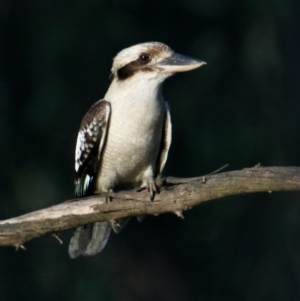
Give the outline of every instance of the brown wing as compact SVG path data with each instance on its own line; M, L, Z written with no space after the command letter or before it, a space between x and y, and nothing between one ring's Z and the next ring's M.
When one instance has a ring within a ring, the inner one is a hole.
M170 110L169 106L167 102L165 102L165 117L164 121L163 130L161 141L160 151L159 152L156 164L156 172L155 176L162 173L164 167L166 162L172 138L172 126L171 121Z
M91 107L84 117L81 123L77 139L75 158L75 193L76 197L81 197L87 195L88 191L95 176L101 159L101 155L106 138L109 123L111 108L110 103L104 100L100 100Z

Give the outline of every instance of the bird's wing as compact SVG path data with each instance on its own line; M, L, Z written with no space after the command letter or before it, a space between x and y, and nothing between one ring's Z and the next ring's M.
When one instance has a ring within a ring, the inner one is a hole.
M171 144L172 134L172 126L171 121L170 110L169 106L167 102L165 102L165 115L163 129L160 150L157 158L156 167L156 172L155 176L162 173L164 167L166 162L169 150Z
M75 193L76 197L81 197L87 195L91 186L93 179L97 174L101 158L101 154L104 146L108 129L111 109L110 103L104 100L100 100L91 107L84 117L81 123L77 139L75 157Z

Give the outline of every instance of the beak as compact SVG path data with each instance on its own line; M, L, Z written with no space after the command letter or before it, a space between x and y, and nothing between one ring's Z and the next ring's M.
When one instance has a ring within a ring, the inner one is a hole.
M199 60L183 55L175 53L170 57L168 58L163 60L156 65L161 71L163 73L172 73L189 71L198 68L203 65L207 64L203 61Z

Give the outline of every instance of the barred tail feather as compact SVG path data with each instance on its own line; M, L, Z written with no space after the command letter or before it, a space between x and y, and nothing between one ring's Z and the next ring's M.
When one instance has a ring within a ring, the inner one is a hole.
M81 227L77 227L72 238L69 245L69 254L71 258L76 258L81 255L86 256L93 256L102 251L108 241L111 230L111 227L108 222L99 222Z

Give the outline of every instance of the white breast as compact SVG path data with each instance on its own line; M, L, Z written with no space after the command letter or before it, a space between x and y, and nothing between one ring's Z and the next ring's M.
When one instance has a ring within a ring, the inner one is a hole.
M153 173L158 154L161 141L162 130L165 112L165 104L160 91L159 87L155 88L148 85L148 89L143 89L143 85L139 85L136 89L128 88L111 91L109 90L104 99L111 102L111 112L110 123L105 148L101 160L101 165L98 176L97 185L97 190L105 191L116 188L117 186L126 187L138 186L143 181L144 177L149 177L149 173Z

